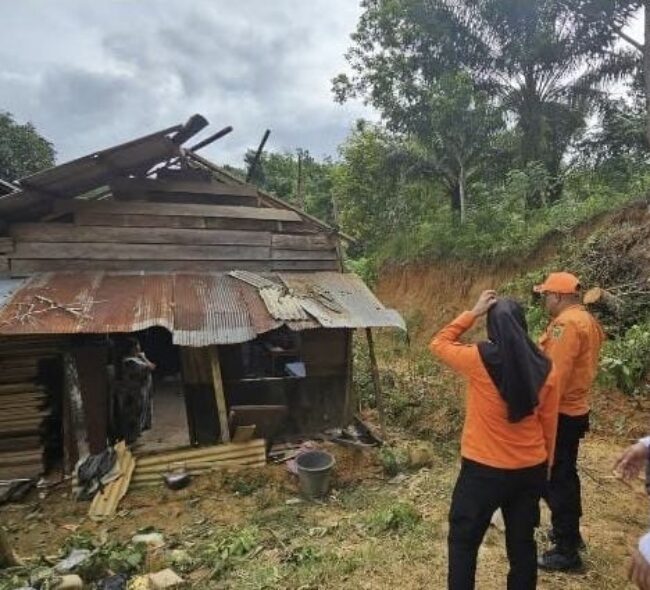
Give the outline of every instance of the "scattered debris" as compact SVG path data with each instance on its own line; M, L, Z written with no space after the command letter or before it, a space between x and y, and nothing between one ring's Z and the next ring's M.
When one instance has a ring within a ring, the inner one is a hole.
M98 590L125 590L127 586L128 576L124 574L118 574L103 579L98 582L97 587Z
M142 533L134 535L131 540L133 544L142 544L146 545L150 549L156 549L164 546L165 542L164 538L162 534L158 532L152 532L148 533Z
M61 574L66 574L70 572L90 558L92 556L93 552L87 549L73 549L65 559L56 564L54 568L55 572Z
M74 574L62 576L54 587L54 590L80 590L84 588L83 580L79 576Z
M166 486L170 489L174 490L178 490L182 489L186 487L190 484L191 479L191 475L187 472L185 468L182 468L171 472L163 474L163 479Z
M18 502L22 501L35 485L35 479L22 478L24 479L19 479L0 482L0 505L10 502Z
M388 481L389 484L394 485L398 485L402 483L409 478L408 477L407 475L403 473L399 473Z
M180 587L185 581L171 569L166 569L149 575L149 581L152 590L165 590Z
M85 500L93 498L96 492L112 481L120 477L120 472L115 449L109 447L102 452L95 455L90 455L79 460L75 468L75 474L74 478L76 483L73 490L76 497Z
M116 465L119 472L119 477L111 482L95 496L89 510L89 515L92 520L96 521L100 521L115 515L118 504L128 490L132 476L136 467L136 462L125 443L122 441L115 446L116 457L117 455Z

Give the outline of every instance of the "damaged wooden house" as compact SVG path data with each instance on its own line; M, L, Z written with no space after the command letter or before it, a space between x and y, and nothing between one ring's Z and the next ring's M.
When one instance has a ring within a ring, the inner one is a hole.
M264 448L244 440L290 440L349 425L355 409L352 391L352 340L355 329L380 327L405 328L399 313L385 308L357 276L344 271L340 242L346 239L336 229L226 172L183 145L208 123L196 115L190 121L72 161L18 181L18 188L0 196L0 479L33 478L61 465L68 474L79 456L98 453L120 438L125 429L116 394L123 351L137 341L154 368L153 421L135 442L139 454L207 446L192 452L199 458L211 457L216 444L243 441L220 458L258 465L265 460Z

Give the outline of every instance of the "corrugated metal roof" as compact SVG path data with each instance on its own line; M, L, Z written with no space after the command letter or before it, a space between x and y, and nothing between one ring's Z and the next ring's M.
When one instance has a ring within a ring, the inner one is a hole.
M284 325L296 330L320 327L336 328L393 327L405 329L404 322L397 312L385 308L356 275L329 272L269 274L269 279L286 284L289 290L277 301L277 309L263 300L258 289L252 285L225 274L209 273L152 273L62 272L36 275L16 291L0 309L0 335L106 333L128 333L160 325L172 332L174 343L182 346L199 347L217 344L232 344L248 341L260 334Z
M295 296L302 296L302 307L325 327L336 328L393 327L406 330L405 322L397 311L385 308L358 276L352 273L319 272L317 273L282 273L278 275Z
M178 131L183 125L177 125L117 146L109 148L46 170L20 180L22 189L0 197L0 215L8 215L30 209L40 202L60 198L72 198L107 184L113 178L117 175L127 176L136 173L142 173L158 163L180 154L180 148L167 137L171 133Z
M0 278L0 308L8 298L20 287L27 281L25 279Z

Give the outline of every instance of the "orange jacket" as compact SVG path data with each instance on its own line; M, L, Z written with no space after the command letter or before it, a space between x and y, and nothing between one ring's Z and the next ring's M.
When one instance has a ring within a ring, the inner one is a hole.
M581 305L574 305L567 308L552 320L540 340L540 345L542 349L552 361L557 371L560 396L560 413L571 416L585 415L590 410L590 389L597 372L600 348L605 338L603 330L597 320Z
M461 335L473 326L476 318L472 312L465 312L435 335L429 346L430 351L468 380L466 404L466 414L461 443L461 453L463 457L495 468L510 469L526 468L553 461L558 417L558 398L555 373L553 369L539 395L539 405L533 414L516 423L509 422L506 403L493 383L481 359L477 345L464 345L458 341Z

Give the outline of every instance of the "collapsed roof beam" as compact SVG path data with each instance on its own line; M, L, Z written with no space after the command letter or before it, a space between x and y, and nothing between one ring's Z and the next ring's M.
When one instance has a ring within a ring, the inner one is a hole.
M193 152L194 152L199 150L229 134L233 131L233 126L227 126L214 134L196 144L188 149Z
M199 114L194 114L189 119L177 133L171 138L173 143L179 146L198 133L208 125L208 121L204 117Z
M264 134L260 144L256 152L253 160L250 165L246 179L246 182L249 183L253 177L255 171L257 167L266 143L270 135L271 131L270 129L267 129Z

